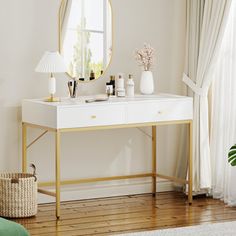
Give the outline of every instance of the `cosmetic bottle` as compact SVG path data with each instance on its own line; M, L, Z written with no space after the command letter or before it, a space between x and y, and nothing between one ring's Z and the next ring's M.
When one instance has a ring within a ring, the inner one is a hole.
M117 89L124 89L124 81L123 74L120 73L118 76L117 85Z
M125 93L124 82L123 74L119 74L118 76L117 83L117 96L120 97L125 97Z
M128 97L134 97L134 81L132 76L130 73L126 86L126 92Z
M113 85L109 82L107 82L106 85L106 93L108 96L113 95Z
M106 93L108 96L113 95L115 95L115 76L111 75L110 77L110 81L108 82L106 82Z
M116 92L115 88L116 90L115 85L115 77L116 76L112 75L110 77L110 84L111 84L113 89L112 90L112 95L115 95L115 90Z

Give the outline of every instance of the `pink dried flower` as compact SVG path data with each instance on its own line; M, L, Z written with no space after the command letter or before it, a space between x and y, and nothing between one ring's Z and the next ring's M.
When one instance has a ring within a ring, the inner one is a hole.
M148 44L145 43L144 46L145 47L141 49L137 49L135 52L135 58L138 63L138 65L143 67L145 71L149 71L152 66L153 66L154 62L154 48L153 48Z

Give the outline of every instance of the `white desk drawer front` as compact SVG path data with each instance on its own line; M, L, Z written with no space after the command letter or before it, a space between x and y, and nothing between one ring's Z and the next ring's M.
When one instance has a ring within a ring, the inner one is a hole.
M168 101L148 103L136 104L131 104L127 106L127 117L128 123L136 123L149 122L164 121L192 119L192 103L190 100L185 101L181 100L183 101Z
M114 106L103 106L79 107L81 108L75 107L70 107L60 108L58 111L58 120L57 124L58 128L70 128L77 127L98 126L109 125L120 124L124 124L125 122L125 115L124 106L120 105L116 105Z
M51 103L45 102L40 99L24 100L22 104L22 118L23 122L56 129L101 126L105 126L125 124L133 124L149 122L169 121L180 120L189 120L193 118L193 102L192 98L173 95L154 95L149 98L140 96L130 99L131 98L123 99L115 98L103 103L97 103L87 104L81 101L81 97L78 101L63 100L58 103Z

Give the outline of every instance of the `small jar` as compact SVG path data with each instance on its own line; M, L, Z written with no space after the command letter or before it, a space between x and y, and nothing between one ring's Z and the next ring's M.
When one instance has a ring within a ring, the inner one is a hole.
M117 97L125 97L125 89L117 89Z

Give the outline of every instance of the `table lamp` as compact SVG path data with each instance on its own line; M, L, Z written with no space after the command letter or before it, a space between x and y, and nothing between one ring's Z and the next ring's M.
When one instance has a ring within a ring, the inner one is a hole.
M59 100L59 98L54 97L54 96L56 92L56 81L54 76L53 73L63 73L67 71L67 69L62 56L56 51L57 52L52 52L46 51L38 64L35 70L37 72L45 73L49 73L50 75L49 82L48 87L49 85L49 91L50 97L45 100L48 102L58 102Z

